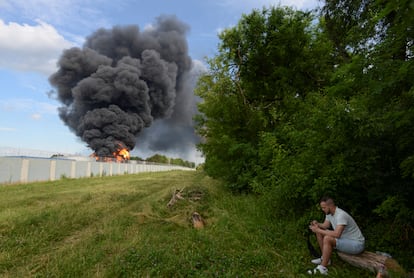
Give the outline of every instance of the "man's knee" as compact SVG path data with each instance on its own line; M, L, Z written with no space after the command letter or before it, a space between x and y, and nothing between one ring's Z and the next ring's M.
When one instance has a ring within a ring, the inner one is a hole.
M315 234L318 239L322 239L325 237L320 233L315 233Z
M336 239L334 237L330 236L325 236L323 239L324 246L326 244L333 246L334 248L336 244Z

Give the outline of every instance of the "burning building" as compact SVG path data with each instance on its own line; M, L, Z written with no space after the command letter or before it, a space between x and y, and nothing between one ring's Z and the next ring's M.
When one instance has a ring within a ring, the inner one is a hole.
M95 153L95 152L89 156L95 158L96 161L101 162L128 162L130 159L130 153L128 149L120 142L118 144L118 148L109 156L100 156Z
M174 125L181 116L179 104L186 103L189 96L187 82L192 63L188 53L188 48L186 39L187 25L181 22L174 17L159 17L154 25L141 32L137 26L114 27L110 30L101 28L88 37L82 48L76 47L64 51L58 62L58 70L48 79L55 90L51 93L63 104L59 109L59 115L65 124L94 151L93 156L100 158L129 159L129 153L135 146L137 138L142 130L151 126L154 121L165 119Z

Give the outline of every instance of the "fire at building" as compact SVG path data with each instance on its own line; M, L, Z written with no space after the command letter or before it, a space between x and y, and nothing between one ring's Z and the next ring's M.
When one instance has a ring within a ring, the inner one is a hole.
M124 163L129 161L130 159L130 153L128 149L121 143L118 143L118 147L119 146L115 152L113 152L111 156L99 156L95 153L91 154L91 157L95 158L97 162L117 162Z

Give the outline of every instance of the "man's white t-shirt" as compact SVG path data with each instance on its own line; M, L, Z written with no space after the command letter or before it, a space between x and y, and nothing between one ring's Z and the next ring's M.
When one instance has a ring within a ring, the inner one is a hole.
M342 233L340 238L344 238L354 240L360 241L364 241L365 239L360 230L358 226L354 220L348 213L341 209L337 207L336 208L334 215L330 214L326 215L326 220L328 220L331 224L332 228L335 229L337 225L344 225L345 227Z

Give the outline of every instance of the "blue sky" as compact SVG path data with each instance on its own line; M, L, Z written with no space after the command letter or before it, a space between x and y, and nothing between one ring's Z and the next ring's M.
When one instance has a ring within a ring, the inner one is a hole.
M58 116L57 109L60 105L56 100L49 98L47 93L52 89L47 78L57 70L56 63L63 50L75 46L81 47L86 37L99 28L111 28L115 25L137 25L141 30L151 25L159 15L174 15L191 27L187 37L189 48L189 54L195 63L203 65L204 58L214 56L218 43L217 35L221 30L236 25L243 13L248 13L254 8L259 9L280 4L294 7L298 9L310 9L318 5L318 0L283 0L279 1L265 0L210 0L206 1L196 0L115 0L0 0L0 148L5 149L33 149L57 153L88 154L93 152L65 126Z

